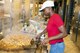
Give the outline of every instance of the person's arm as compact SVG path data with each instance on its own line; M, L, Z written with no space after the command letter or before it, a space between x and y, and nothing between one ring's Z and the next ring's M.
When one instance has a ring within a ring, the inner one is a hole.
M59 29L61 33L55 36L48 38L44 40L43 40L41 44L44 45L50 41L53 40L59 39L63 38L67 36L67 34L66 30L64 26L60 26Z
M40 33L41 35L47 33L47 30L45 29L44 28L43 32Z
M57 29L59 29L61 33L57 35L50 38L49 37L49 41L52 40L59 39L63 38L67 36L67 34L66 30L64 26L61 26Z
M46 27L41 33L36 36L36 38L38 38L42 35L46 33L47 33Z

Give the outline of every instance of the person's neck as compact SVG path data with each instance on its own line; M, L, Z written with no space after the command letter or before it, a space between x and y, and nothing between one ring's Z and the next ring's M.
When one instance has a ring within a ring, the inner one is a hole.
M53 12L54 11L50 12L50 16L51 16L55 13Z

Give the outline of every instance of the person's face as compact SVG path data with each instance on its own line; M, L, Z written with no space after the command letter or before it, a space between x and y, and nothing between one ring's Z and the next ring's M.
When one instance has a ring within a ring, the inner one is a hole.
M49 16L50 14L50 8L45 8L43 11L44 15Z

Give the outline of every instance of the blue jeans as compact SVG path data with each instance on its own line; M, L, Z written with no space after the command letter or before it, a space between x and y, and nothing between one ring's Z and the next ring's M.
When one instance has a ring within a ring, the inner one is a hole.
M51 53L64 53L65 45L63 41L62 43L58 43L51 45L50 52Z

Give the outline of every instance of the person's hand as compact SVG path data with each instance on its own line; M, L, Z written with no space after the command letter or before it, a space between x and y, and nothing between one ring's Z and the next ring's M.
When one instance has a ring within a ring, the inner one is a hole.
M44 39L41 43L43 45L47 44L49 42L49 38Z
M37 35L36 36L35 38L37 39L40 38L41 34L41 33Z
M36 37L34 38L39 39L40 37L40 35L36 35Z

